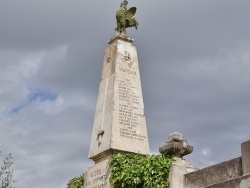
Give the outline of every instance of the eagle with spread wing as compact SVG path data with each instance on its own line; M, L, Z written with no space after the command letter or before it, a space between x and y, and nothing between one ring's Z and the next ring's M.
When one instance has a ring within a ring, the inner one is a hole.
M138 25L138 21L133 16L135 15L136 11L136 7L132 7L127 10L127 4L128 4L127 0L125 0L121 3L121 7L116 13L117 28L115 30L120 33L126 33L126 28L131 27L135 27L137 30Z

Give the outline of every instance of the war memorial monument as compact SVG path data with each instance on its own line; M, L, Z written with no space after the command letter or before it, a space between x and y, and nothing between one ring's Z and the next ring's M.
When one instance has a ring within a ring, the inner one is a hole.
M113 188L109 181L111 169L109 162L110 158L119 153L136 153L146 155L150 153L149 148L148 137L145 117L138 58L136 49L133 45L134 40L127 35L126 28L131 27L138 28L138 22L134 16L136 12L136 7L127 8L128 0L123 0L120 7L116 13L117 26L115 29L115 35L110 39L104 56L102 73L97 102L94 122L89 153L89 159L94 160L94 165L88 168L84 175L84 184L82 188ZM247 141L242 144L242 156L206 168L200 169L194 168L192 164L182 157L193 152L193 148L184 138L182 134L176 132L169 135L166 145L160 147L159 152L163 154L166 153L173 155L175 160L172 164L170 172L166 180L170 182L170 188L250 188L250 141Z
M149 148L146 124L144 113L144 108L141 85L138 61L136 49L132 44L133 40L126 35L126 27L137 27L138 23L134 17L136 10L135 6L127 10L128 1L123 1L120 8L116 14L117 23L116 34L109 42L109 47L106 49L103 62L103 67L97 102L89 154L89 158L95 162L94 166L89 168L88 172L85 175L85 181L84 188L103 187L110 187L108 179L109 170L108 163L109 158L116 153L125 152L131 152L143 154L149 154Z

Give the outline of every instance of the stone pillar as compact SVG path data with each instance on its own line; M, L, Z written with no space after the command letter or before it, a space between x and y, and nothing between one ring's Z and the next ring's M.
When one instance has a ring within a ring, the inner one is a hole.
M242 163L243 175L250 174L250 140L247 141L241 144L242 159Z
M184 188L184 175L190 172L192 172L196 170L192 164L188 161L186 160L181 158L175 157L175 161L172 164L169 175L170 187L171 188Z
M163 147L159 148L160 153L163 154L168 153L166 154L174 155L175 157L175 162L173 162L170 170L169 177L170 184L170 188L184 188L184 176L185 174L196 170L191 163L182 158L184 157L183 156L190 154L193 150L192 146L188 144L187 140L185 140L182 134L177 132L173 132L175 133L170 134L166 143Z
M93 160L97 163L105 158L105 157L121 151L145 154L149 154L149 148L146 124L144 113L144 108L140 77L138 60L136 48L132 44L133 40L129 38L118 35L111 39L108 47L105 52L101 80L96 108L95 118L93 128L89 154L89 158Z

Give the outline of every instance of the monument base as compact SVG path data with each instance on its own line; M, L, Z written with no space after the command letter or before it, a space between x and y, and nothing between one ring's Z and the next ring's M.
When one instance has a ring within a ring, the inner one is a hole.
M91 167L89 167L87 172L85 173L84 178L84 184L83 188L113 188L113 187L109 182L109 178L111 170L110 166L109 165L109 159L105 159L107 160L103 160L103 161L96 164Z

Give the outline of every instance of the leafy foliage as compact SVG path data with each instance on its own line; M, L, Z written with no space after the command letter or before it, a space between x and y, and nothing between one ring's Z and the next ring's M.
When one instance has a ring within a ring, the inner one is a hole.
M12 167L13 163L12 160L13 158L11 154L10 154L4 158L0 168L0 188L12 188L14 183L17 181L13 180L13 171Z
M81 188L84 184L84 175L80 175L80 176L72 178L70 181L70 188Z
M148 155L146 156L138 154L129 153L127 154L118 154L112 158L111 157L110 163L112 170L111 169L110 183L114 185L115 188L153 188L151 187L158 188L165 188L170 186L167 180L171 165L174 160L172 156L166 155Z

